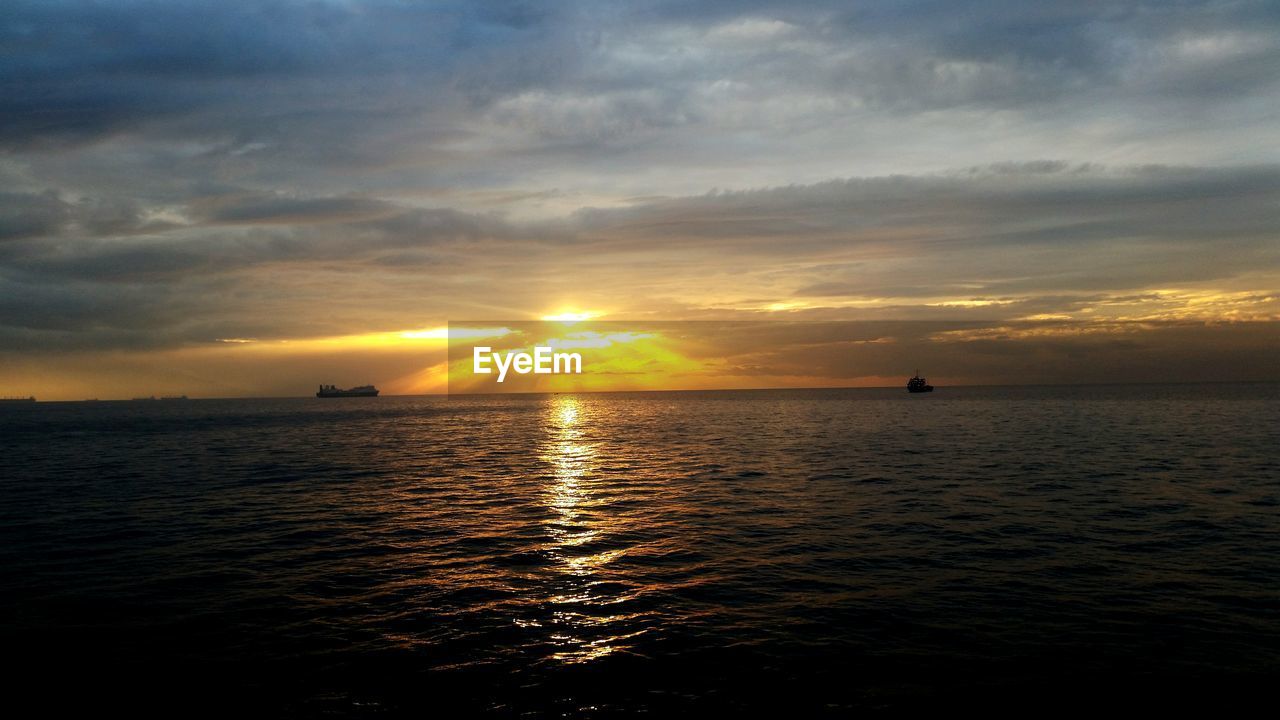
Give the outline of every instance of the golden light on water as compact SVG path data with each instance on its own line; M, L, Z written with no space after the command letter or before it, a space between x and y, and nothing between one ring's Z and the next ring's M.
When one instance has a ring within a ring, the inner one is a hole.
M558 408L560 425L562 429L569 429L577 423L579 414L579 408L577 399L571 396L561 398L557 398L556 407Z
M572 395L558 395L549 399L545 418L547 438L542 459L552 467L553 473L544 493L544 501L551 514L544 526L549 541L548 551L555 561L558 575L557 590L548 600L556 608L552 615L557 630L551 637L559 649L551 655L551 659L567 663L589 662L619 650L626 636L608 632L608 626L622 618L614 615L592 615L573 609L584 605L598 607L620 602L623 598L597 595L593 589L606 565L624 554L625 550L590 551L589 546L603 535L617 530L609 516L599 511L603 504L595 495L597 453L586 427L588 416L582 400Z

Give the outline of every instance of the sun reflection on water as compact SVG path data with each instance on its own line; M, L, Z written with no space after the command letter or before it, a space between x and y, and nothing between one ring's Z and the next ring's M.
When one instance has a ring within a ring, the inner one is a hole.
M620 598L599 595L594 588L604 567L626 552L619 549L591 552L591 544L613 530L610 518L599 511L603 501L596 496L596 444L589 437L589 414L582 400L572 395L557 395L550 399L546 416L547 440L542 458L553 468L551 481L545 489L545 502L551 513L544 526L549 539L548 552L556 562L557 580L549 602L556 608L552 614L555 631L550 638L558 649L550 659L570 663L587 662L610 654L621 648L626 636L610 632L610 626L621 618L615 614L599 615L591 612L619 602Z

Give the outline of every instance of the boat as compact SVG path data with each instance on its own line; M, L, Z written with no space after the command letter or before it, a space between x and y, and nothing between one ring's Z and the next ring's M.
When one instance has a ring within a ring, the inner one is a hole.
M28 396L26 397L4 397L0 398L0 403L32 403L36 402L35 396Z
M379 391L375 386L369 385L361 386L348 389L340 389L333 385L320 385L315 397L322 398L355 397L378 397Z
M909 393L917 393L932 392L934 387L928 384L926 379L920 376L917 369L915 376L909 379L906 386Z

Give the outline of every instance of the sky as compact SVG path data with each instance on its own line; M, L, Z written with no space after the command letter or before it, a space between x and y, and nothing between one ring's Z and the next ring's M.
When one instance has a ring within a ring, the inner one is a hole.
M613 321L775 321L767 359L724 346L717 362L751 372L718 378L715 386L866 385L905 379L925 357L931 380L959 383L1268 379L1280 308L1280 10L1270 2L520 2L77 2L9 0L0 17L0 394L62 399L182 394L194 396L304 395L320 383L377 384L391 394L441 391L442 331L451 321L526 321L570 312ZM870 321L883 354L859 356L841 336L862 333Z

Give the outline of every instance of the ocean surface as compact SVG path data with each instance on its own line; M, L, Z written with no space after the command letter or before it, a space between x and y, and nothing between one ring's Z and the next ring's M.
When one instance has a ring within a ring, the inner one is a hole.
M457 398L287 399L64 403L0 406L0 617L7 658L5 706L122 708L138 714L263 713L281 717L474 715L556 717L704 715L709 712L834 716L964 708L1035 712L1067 707L1222 708L1270 696L1280 672L1280 385L951 388L916 397L895 389L555 395Z

